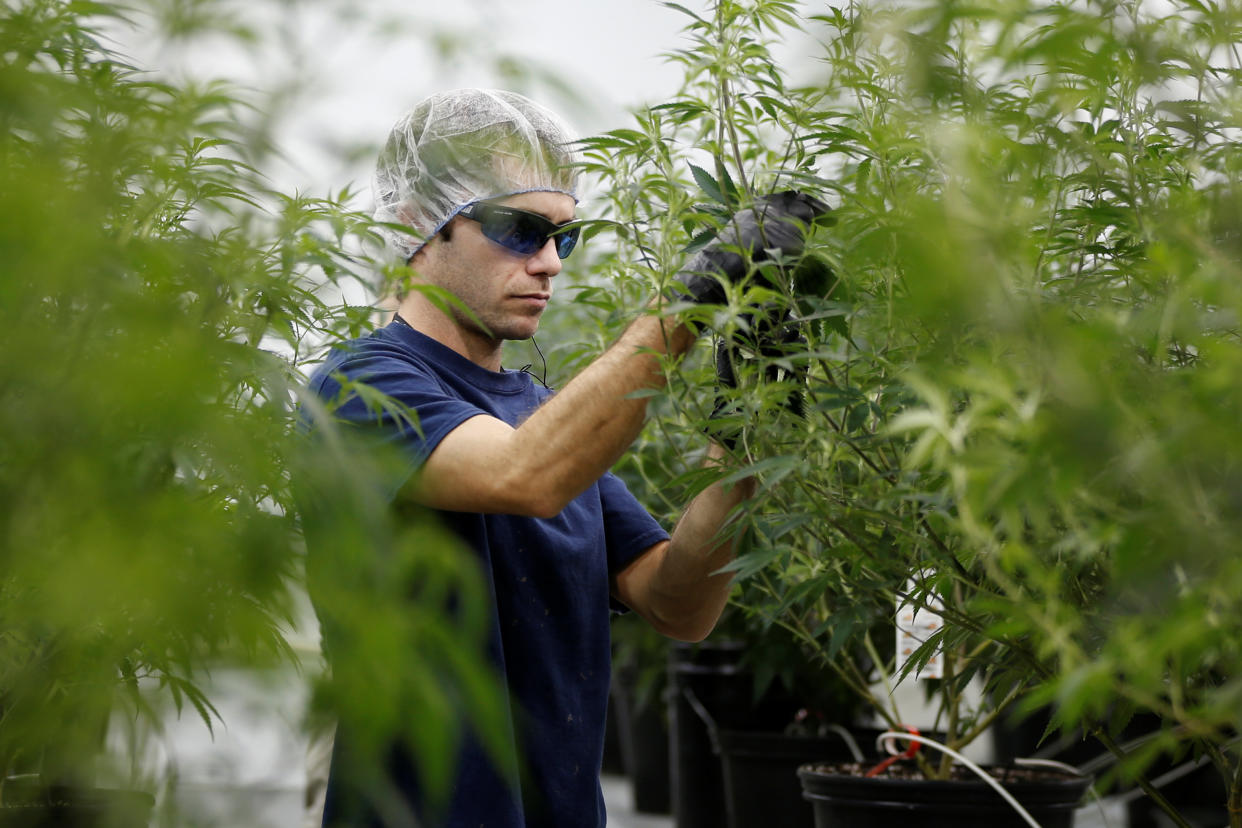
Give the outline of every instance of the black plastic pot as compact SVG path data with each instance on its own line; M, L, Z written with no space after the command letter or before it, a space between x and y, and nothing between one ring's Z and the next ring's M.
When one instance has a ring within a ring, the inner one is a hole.
M618 700L614 691L610 695L606 712L604 746L601 762L601 774L621 775L625 774L625 768L619 721Z
M676 828L721 828L726 820L724 779L714 730L780 730L791 720L799 705L788 695L776 690L760 699L754 699L754 677L739 666L744 644L726 641L694 645L678 644L671 649L669 660L670 697L669 716L670 758L672 773L672 810Z
M1028 823L990 786L982 780L958 781L923 780L877 777L871 778L843 773L832 773L818 766L804 766L798 770L804 795L813 805L816 828L855 828L859 826L901 825L905 828L954 828L977 825L993 828L1029 828ZM1072 828L1075 812L1091 781L1089 777L1047 774L1046 778L1033 781L1003 782L1005 789L1016 798L1042 828Z
M728 828L813 828L814 815L811 803L803 798L798 772L800 766L810 763L851 761L854 754L845 736L835 733L829 736L801 736L772 732L756 732L732 730L717 730L724 780ZM854 731L845 733L866 756L871 754L878 731Z
M639 813L658 814L670 814L671 808L669 738L664 706L656 703L639 706L635 698L632 671L619 670L614 673L612 699L616 703L617 727L624 770L631 783L634 810Z

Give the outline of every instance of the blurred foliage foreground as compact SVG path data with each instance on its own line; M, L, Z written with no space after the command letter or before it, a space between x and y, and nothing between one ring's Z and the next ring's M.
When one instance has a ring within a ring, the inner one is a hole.
M299 663L286 638L295 626L304 567L296 484L329 486L336 505L306 516L333 544L322 596L351 637L357 660L341 662L343 693L320 687L320 701L346 713L352 698L375 733L408 735L427 757L449 757L461 711L486 719L500 709L478 659L481 613L472 578L437 531L415 519L395 527L368 481L379 479L366 457L324 423L322 441L313 445L298 431L296 411L308 348L358 331L370 313L340 300L345 283L359 278L343 239L357 221L335 201L273 193L257 171L268 138L253 131L252 97L220 84L174 84L129 65L103 45L100 30L129 26L117 6L21 0L5 3L0 22L0 589L0 803L8 776L40 772L48 783L122 782L101 761L110 713L139 717L156 728L166 706L199 714L210 728L218 718L206 691L213 666L268 668ZM437 713L416 719L399 715L412 709ZM433 778L445 772L433 762L425 769ZM455 613L442 611L453 593Z
M1239 41L1242 13L1231 3L1029 2L854 4L811 11L782 0L718 1L703 13L668 4L687 17L684 89L624 128L587 140L588 167L604 185L579 272L578 302L562 311L585 330L548 356L569 366L591 357L655 288L665 288L707 225L761 193L797 186L833 201L835 225L815 232L808 264L731 291L727 306L703 313L716 332L747 332L758 305L789 312L804 339L745 353L736 394L735 474L759 474L766 494L745 517L737 606L760 626L795 637L859 694L895 670L888 626L896 600L944 604L945 625L909 664L943 652L947 676L936 683L950 743L975 739L1007 704L1052 708L1057 722L1114 743L1136 713L1157 717L1156 739L1126 754L1125 771L1141 772L1161 751L1206 756L1229 784L1234 825L1242 824L1242 769L1236 743L1242 706L1242 408ZM116 15L104 4L16 0L0 19L0 419L0 773L41 770L53 780L90 780L109 710L147 711L152 692L214 718L202 681L213 664L287 664L305 522L330 541L320 595L350 645L319 701L357 719L360 738L404 734L424 758L448 756L463 714L486 731L500 710L477 656L483 610L476 583L445 540L418 515L395 526L371 484L385 473L326 422L315 445L297 435L300 371L317 346L360 330L368 312L335 298L343 282L366 281L344 242L360 221L336 202L275 194L256 172L265 138L248 132L244 98L220 85L171 85L128 66L96 41L91 24ZM651 401L657 417L622 470L657 511L672 517L701 478L681 476L712 410L709 347L672 369L690 376ZM813 76L793 82L768 45L795 36L814 44ZM297 482L333 493L299 516ZM962 688L974 678L986 689L984 707L966 705ZM447 765L425 762L431 781L443 780ZM792 391L804 395L801 417L787 404Z

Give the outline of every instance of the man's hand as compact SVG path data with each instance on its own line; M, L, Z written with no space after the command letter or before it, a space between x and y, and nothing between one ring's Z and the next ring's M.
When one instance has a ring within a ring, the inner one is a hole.
M692 257L678 278L686 287L684 298L697 304L723 302L726 296L724 284L742 279L747 273L746 255L755 263L769 258L769 251L777 250L788 257L802 252L806 230L816 219L829 211L829 206L813 197L794 190L760 197L753 206L735 214L715 241Z

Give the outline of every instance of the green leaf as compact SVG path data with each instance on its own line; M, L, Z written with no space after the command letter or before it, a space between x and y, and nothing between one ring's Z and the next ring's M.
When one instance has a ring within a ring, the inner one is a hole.
M690 168L696 182L706 195L714 201L727 207L731 204L715 179L705 170L693 164L689 164Z
M699 15L687 8L679 4L665 0L661 5L673 9L686 15L701 23L707 23Z
M750 477L768 475L772 480L777 480L796 469L801 462L799 458L788 456L778 456L767 458L745 466L723 478L722 483L731 484Z
M765 547L736 557L726 565L720 568L720 572L734 572L738 580L746 579L763 570L782 554L784 550L777 547Z

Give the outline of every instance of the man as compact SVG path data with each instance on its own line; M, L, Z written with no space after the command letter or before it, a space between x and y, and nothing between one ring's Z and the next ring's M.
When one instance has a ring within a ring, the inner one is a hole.
M447 813L425 814L408 759L395 763L392 780L427 825L602 827L605 818L598 778L610 673L609 612L628 607L669 637L696 642L710 633L726 602L731 577L717 572L733 555L731 543L717 537L734 509L753 492L753 483L710 486L693 500L669 537L609 470L643 428L647 391L666 382L660 360L689 350L697 333L672 315L640 314L611 348L555 394L535 385L528 374L502 369L503 342L534 335L574 242L577 174L568 134L555 116L518 94L483 90L460 90L429 97L395 127L376 167L376 217L395 226L389 244L410 267L410 282L392 323L334 352L312 379L312 390L329 400L339 394L342 378L366 382L417 412L418 428L384 423L358 399L348 399L336 413L349 421L387 426L393 444L408 457L409 478L395 496L432 507L476 555L494 601L489 650L511 700L512 741L523 774L506 779L472 741L464 749ZM744 277L747 265L736 249L799 251L803 227L824 205L786 193L737 218L720 242L700 255L683 279L690 302L721 301L721 280ZM379 816L344 811L352 796L333 770L324 825L380 825Z

